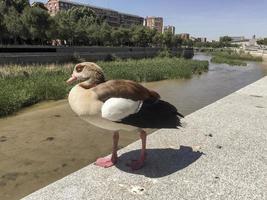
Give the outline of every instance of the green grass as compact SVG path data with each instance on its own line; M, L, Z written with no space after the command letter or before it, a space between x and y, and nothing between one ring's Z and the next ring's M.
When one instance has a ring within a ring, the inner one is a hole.
M64 98L69 90L69 86L65 84L64 80L65 80L72 71L65 68L61 67L53 67L55 68L47 67L26 67L26 68L18 66L12 67L8 67L0 68L0 116L5 116L14 112L18 110L23 107L31 105L43 100L55 100Z
M232 66L247 66L247 63L246 62L241 60L231 59L219 56L214 56L211 58L211 62L220 64L224 63Z
M250 55L252 54L242 52L238 53L233 51L222 51L220 52L213 52L212 55L213 56L211 60L211 62L216 63L223 63L228 64L232 66L247 66L246 60L247 61L254 61L258 62L262 61L262 57L257 57Z
M106 74L108 79L128 79L136 81L141 82L157 81L167 79L190 78L194 74L209 70L208 69L208 61L203 61L187 60L179 58L154 58L152 59L130 60L124 61L102 62L97 62L104 70Z
M44 100L55 100L62 99L66 97L71 87L65 83L65 80L71 76L74 64L70 63L65 65L54 65L32 66L27 67L23 66L8 66L0 67L0 116L6 116L19 110L20 108L31 105ZM187 60L179 58L154 58L152 59L133 60L104 62L98 62L105 72L107 79L128 79L140 82L157 81L167 79L190 78L193 74L197 74L208 70L208 61L201 61Z

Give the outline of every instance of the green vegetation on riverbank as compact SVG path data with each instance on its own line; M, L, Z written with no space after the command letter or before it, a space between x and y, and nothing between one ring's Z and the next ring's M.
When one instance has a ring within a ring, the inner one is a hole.
M213 56L211 60L211 62L216 63L225 63L225 64L241 66L245 66L248 64L244 61L262 61L262 57L255 57L248 53L240 52L238 53L234 51L224 51L220 52L213 52L212 55Z
M219 56L214 56L211 58L211 62L221 64L227 64L233 66L247 66L247 63L243 61L235 59L231 59Z
M56 100L65 98L72 86L66 85L65 80L71 75L74 64L67 64L65 65L30 66L29 67L15 66L6 66L0 68L0 116L4 116L13 113L23 107L31 105L44 100ZM105 72L107 79L128 79L141 82L150 81L156 81L166 79L189 78L194 74L197 74L208 70L208 61L203 61L187 60L179 58L154 58L152 59L132 60L105 62L98 62Z

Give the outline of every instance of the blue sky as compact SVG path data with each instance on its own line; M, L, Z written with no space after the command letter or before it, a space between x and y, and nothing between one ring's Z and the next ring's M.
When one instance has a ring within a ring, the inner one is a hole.
M176 33L180 33L187 32L196 37L206 37L210 40L217 39L221 36L225 35L236 36L244 36L250 39L254 33L258 37L267 37L267 0L71 0L75 1L113 9L123 12L139 15L143 17L150 16L160 16L164 18L164 25L174 25L176 28Z

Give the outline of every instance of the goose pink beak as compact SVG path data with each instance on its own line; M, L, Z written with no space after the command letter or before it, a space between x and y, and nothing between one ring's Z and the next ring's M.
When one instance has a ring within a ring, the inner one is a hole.
M73 75L66 81L68 84L71 84L77 80L77 77Z

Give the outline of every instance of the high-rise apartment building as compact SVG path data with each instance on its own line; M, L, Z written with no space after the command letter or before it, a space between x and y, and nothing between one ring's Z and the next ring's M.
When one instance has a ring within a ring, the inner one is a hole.
M117 11L110 9L99 7L94 6L89 4L83 4L71 1L65 0L48 0L48 1L45 5L48 10L49 14L53 16L54 15L58 12L62 10L67 10L72 8L73 7L80 7L84 6L89 8L93 10L99 18L100 17L106 20L107 23L112 26L117 27L121 26L128 27L132 25L143 25L144 18L141 17L136 15L121 13Z
M145 26L146 26L152 29L156 29L158 32L162 33L163 29L163 18L161 17L146 17L145 22Z

